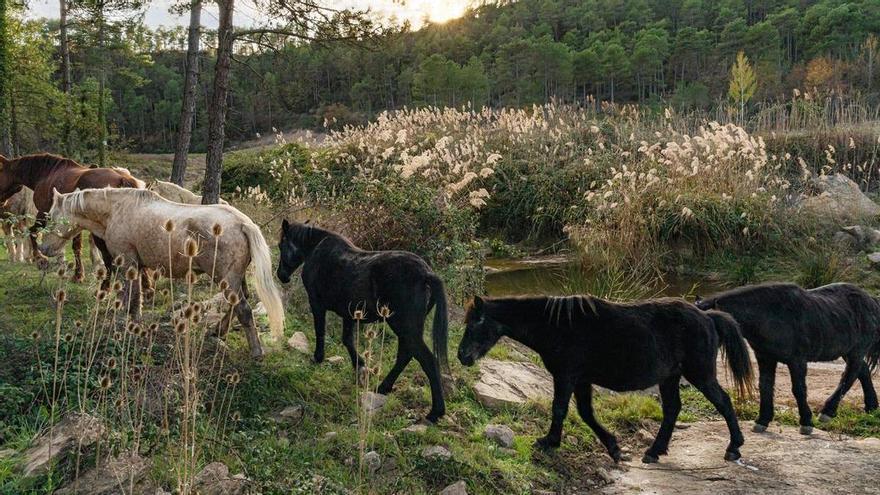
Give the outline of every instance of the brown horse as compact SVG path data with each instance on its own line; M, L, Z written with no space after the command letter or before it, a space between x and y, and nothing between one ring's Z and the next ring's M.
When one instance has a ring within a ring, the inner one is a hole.
M52 207L53 189L65 194L79 189L110 188L130 187L143 189L145 184L123 169L111 168L89 168L70 159L50 154L35 154L12 159L8 159L0 155L0 205L5 202L24 187L34 190L33 201L37 209L36 220L30 231L32 255L37 260L45 260L45 256L39 251L36 239L37 233L46 225L48 212ZM83 265L81 260L82 236L78 235L72 240L75 259L74 280L81 281L83 277ZM108 268L112 267L112 259L103 240L93 236L95 243L102 255L105 264Z

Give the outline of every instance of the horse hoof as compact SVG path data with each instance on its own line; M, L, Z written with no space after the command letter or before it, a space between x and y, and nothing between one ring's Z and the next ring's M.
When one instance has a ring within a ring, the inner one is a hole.
M758 433L765 433L768 427L767 425L763 425L759 423L755 423L753 427L752 431Z
M725 461L735 461L741 458L741 454L737 451L726 451L724 457Z
M824 413L820 413L818 417L818 421L821 423L826 423L831 421L832 420L832 416L827 415Z
M561 445L559 441L555 441L546 437L543 437L536 440L533 444L535 448L542 450L548 450L557 448Z
M660 457L645 453L642 459L642 463L647 464L659 463L658 462Z
M615 463L619 463L622 459L622 454L621 450L617 447L615 446L609 453Z
M432 424L436 424L439 420L444 414L442 413L438 414L434 413L430 413L426 416L425 420Z
M799 431L801 435L811 435L813 431L813 426L805 426L801 425Z

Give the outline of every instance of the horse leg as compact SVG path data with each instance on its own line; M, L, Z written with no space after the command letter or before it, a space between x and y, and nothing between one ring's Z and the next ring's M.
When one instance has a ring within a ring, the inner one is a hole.
M239 291L240 299L235 308L236 317L244 328L246 336L251 352L251 357L257 360L262 359L263 353L255 321L254 322L252 311L247 298L248 291L247 290L246 283L243 279L240 284ZM230 289L235 291L235 288L230 281Z
M642 463L655 463L659 461L659 456L667 454L669 442L678 416L681 410L680 389L679 391L680 375L675 375L668 378L659 384L659 388L661 395L661 403L663 415L663 419L657 435L653 443L643 456Z
M872 412L878 408L878 398L872 382L871 371L867 364L863 359L858 378L861 384L863 391L865 407L865 412Z
M775 379L777 363L776 361L761 354L756 354L759 370L760 411L753 428L753 432L765 432L774 416L774 401Z
M850 357L846 362L846 366L838 386L831 396L827 399L820 412L819 421L824 422L830 421L836 414L840 402L859 376L863 363L861 356L857 359Z
M445 413L445 405L440 378L439 368L439 364L437 360L423 341L420 333L413 332L411 337L400 339L403 340L410 340L406 345L411 349L416 360L418 361L429 380L432 397L432 406L426 418L429 422L436 423ZM402 336L407 334L401 333L398 335Z
M564 420L567 415L570 399L574 388L571 382L570 378L553 376L553 382L554 388L553 392L552 411L552 417L550 429L547 435L539 439L535 442L535 446L542 449L553 448L558 448L561 442L563 424Z
M357 350L354 344L354 320L343 317L343 330L342 341L349 354L353 366L357 373L363 367L364 363L363 359L358 355Z
M381 383L378 387L377 392L386 395L391 392L397 379L413 357L411 350L405 344L402 340L398 342L398 348L395 363L384 380Z
M110 281L114 275L113 271L114 271L113 257L108 248L105 241L103 239L92 234L92 238L95 245L99 251L106 269L106 274L105 278L101 283L101 290L109 290L110 286Z
M312 310L316 340L316 345L313 357L315 363L319 363L323 362L325 355L325 344L326 322L326 310L315 305L312 305Z
M575 389L574 393L578 412L581 417L597 436L609 454L615 462L620 462L622 455L616 437L602 426L595 417L592 405L592 384L585 382L581 382Z
M800 433L804 435L808 435L812 433L813 428L812 413L807 400L806 374L807 370L806 362L793 362L788 364L791 377L792 391L797 403L800 420Z
M739 459L741 456L739 449L744 443L744 438L738 424L737 418L729 396L721 387L714 376L706 380L692 380L686 374L685 376L688 380L695 387L711 402L716 409L724 418L728 426L730 438L730 442L726 449L725 460L732 461Z
M84 279L84 269L82 261L82 231L72 238L72 249L74 257L74 272L72 281L76 283L81 283Z
M46 212L37 212L35 223L29 229L29 237L31 248L32 259L42 268L46 267L48 260L46 256L42 254L37 243L37 236L40 230L41 230L46 226L47 220L47 216Z

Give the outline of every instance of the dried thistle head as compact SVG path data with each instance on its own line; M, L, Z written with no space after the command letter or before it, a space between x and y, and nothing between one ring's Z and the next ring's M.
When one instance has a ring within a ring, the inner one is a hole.
M183 313L184 318L189 319L191 319L195 312L192 304L185 306Z
M59 289L56 293L55 295L55 299L58 303L62 303L66 301L66 296L67 298L66 291L63 289Z
M96 278L100 280L106 278L107 274L107 271L105 267L101 266L95 272L95 274Z
M229 287L229 283L225 279L221 281L219 285L219 288L221 292L225 292Z
M191 258L195 257L198 253L198 245L194 238L189 237L185 242L184 247L184 252L185 256Z
M73 341L74 339L74 334L70 333L68 333L64 335L63 340L65 343L69 343Z
M114 310L118 311L122 309L123 305L122 301L117 299L117 300L114 301Z
M233 292L229 292L226 297L227 301L230 305L235 306L239 304L240 300L240 299L237 293Z
M101 302L105 300L107 296L107 292L104 290L99 290L97 293L96 297L97 301Z
M197 325L199 324L201 320L201 316L199 313L195 313L192 317L192 320L193 324Z
M117 362L115 357L110 357L107 362L107 367L108 369L113 370L117 367Z
M241 413L238 411L236 411L232 413L231 417L232 421L237 422L241 420Z
M112 385L112 381L108 375L103 375L100 380L100 388L105 391L109 389Z
M149 330L150 332L154 332L158 331L159 327L159 324L157 323L153 323L149 326Z
M387 305L384 305L379 308L378 312L379 316L385 319L389 318L392 314L391 310L390 309Z
M223 233L223 227L218 223L219 224L214 224L212 230L213 235L215 238L219 238Z
M201 313L203 309L202 304L197 302L192 305L194 313Z
M365 319L365 312L361 309L359 309L354 311L352 318L355 320L359 321Z
M186 279L188 284L192 285L196 284L198 280L198 276L192 271L188 271Z
M182 334L186 332L186 322L184 321L180 321L175 325L175 330L178 334Z
M124 256L120 254L115 257L113 261L114 265L114 266L118 267L123 265L125 260Z
M226 376L227 380L231 385L235 385L239 383L240 381L240 374L236 371Z
M175 230L175 225L172 219L168 219L165 223L164 226L164 230L169 233Z
M75 320L74 322L74 326L76 329L80 329L82 326L82 322L79 320Z
M33 340L39 340L40 336L40 335L37 331L33 331L31 334L32 341Z
M58 268L57 272L56 272L58 276L63 278L65 276L66 272L66 268L63 266L62 266Z
M138 277L138 270L134 267L129 267L126 272L125 275L126 280L131 281L135 281Z
M117 292L118 292L122 290L123 288L123 284L119 281L115 281L112 287L112 289Z

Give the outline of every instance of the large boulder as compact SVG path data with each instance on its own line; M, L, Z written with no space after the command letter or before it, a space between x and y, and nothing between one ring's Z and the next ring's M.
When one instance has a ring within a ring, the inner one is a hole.
M849 222L873 218L880 215L880 206L865 195L856 183L843 174L826 175L812 179L812 186L816 194L801 198L799 206L801 210L822 220L833 223Z
M844 227L833 236L834 243L841 248L858 251L866 250L871 247L880 245L880 231L869 226L855 225Z
M34 476L44 473L55 462L64 456L75 446L86 447L96 442L105 433L105 427L99 419L89 414L69 414L47 431L37 438L29 449L24 452L22 472L26 476Z
M475 396L481 404L489 408L522 404L528 401L547 400L552 397L552 377L545 369L531 362L500 361L491 359L483 359L480 363L480 376L474 387Z

